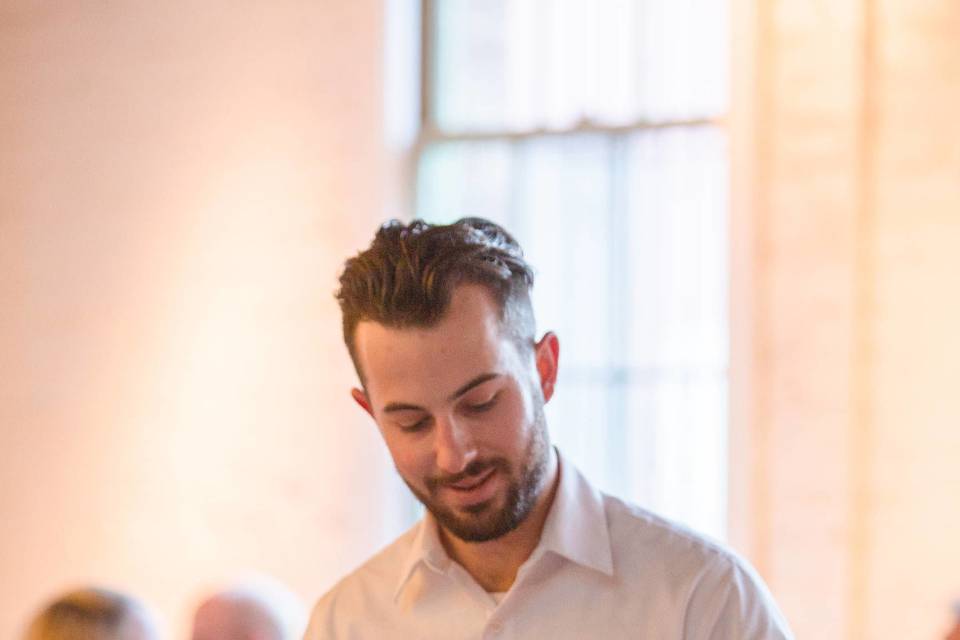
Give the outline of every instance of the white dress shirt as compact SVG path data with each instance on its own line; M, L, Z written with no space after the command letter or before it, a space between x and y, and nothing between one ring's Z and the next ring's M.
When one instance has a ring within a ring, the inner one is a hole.
M515 582L501 599L484 591L462 567L447 555L438 537L435 520L429 515L333 588L317 604L304 640L409 639L544 639L626 638L710 640L787 639L793 636L761 580L744 560L720 545L646 511L595 490L571 463L560 457L560 483L537 547L519 570Z

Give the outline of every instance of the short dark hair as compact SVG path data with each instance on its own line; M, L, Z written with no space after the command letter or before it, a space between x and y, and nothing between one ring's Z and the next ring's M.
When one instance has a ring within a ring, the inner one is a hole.
M522 250L514 238L499 225L483 218L471 217L446 225L435 225L417 219L408 224L395 220L388 221L379 228L369 248L346 261L336 296L342 311L343 337L358 374L364 380L355 349L355 331L360 321L372 321L392 328L429 327L438 323L447 310L454 289L461 284L477 284L485 287L499 306L501 325L522 345L532 345L535 329L530 293L534 279L533 270L524 259Z
M130 597L120 593L101 588L87 587L64 593L46 606L33 621L27 633L27 640L66 640L79 637L94 639L108 639L128 637L123 631L125 625L143 615L141 607L137 601Z

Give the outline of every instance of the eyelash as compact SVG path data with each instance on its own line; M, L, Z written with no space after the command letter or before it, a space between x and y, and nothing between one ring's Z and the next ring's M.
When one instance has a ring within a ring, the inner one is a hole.
M495 394L491 399L485 402L479 404L471 405L467 405L467 409L471 412L476 413L482 413L492 408L497 400L499 394Z
M415 433L421 431L425 427L429 420L429 417L425 417L417 422L413 424L399 427L405 433Z

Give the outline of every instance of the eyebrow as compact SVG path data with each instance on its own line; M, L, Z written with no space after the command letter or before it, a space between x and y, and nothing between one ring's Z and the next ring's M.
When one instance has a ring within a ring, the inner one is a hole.
M456 390L447 400L452 401L464 395L474 388L490 380L500 377L500 374L494 373L486 373L478 376ZM413 404L398 402L390 402L383 409L384 413L414 410L419 411L427 411L423 407Z

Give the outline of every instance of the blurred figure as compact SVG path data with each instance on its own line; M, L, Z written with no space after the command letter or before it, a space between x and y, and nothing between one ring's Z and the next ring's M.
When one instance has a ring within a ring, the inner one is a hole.
M269 582L259 581L215 593L201 602L196 611L193 622L192 640L300 640L305 627L306 613L304 606L294 595L280 585Z
M157 640L159 635L153 618L142 605L131 597L101 588L84 588L63 594L40 612L28 628L25 640Z
M954 611L955 623L954 625L945 637L945 640L960 640L960 600L954 606Z
M960 640L960 618L958 618L956 623L945 638L945 640Z

